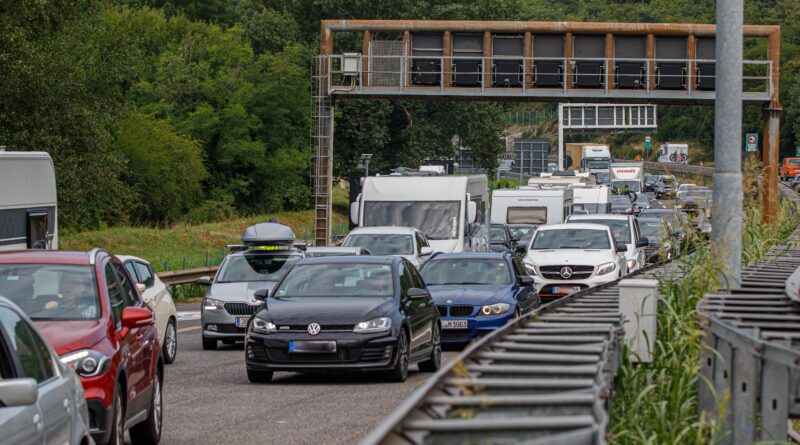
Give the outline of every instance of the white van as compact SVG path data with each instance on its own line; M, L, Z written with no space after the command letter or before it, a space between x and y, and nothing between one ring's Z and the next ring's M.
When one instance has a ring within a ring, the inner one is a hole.
M426 236L434 252L458 252L488 249L488 211L489 202L488 181L485 175L468 176L383 176L366 178L357 201L351 204L350 213L351 220L360 227L392 226L417 228Z
M579 210L584 210L591 214L607 214L611 213L611 188L603 185L601 186L587 187L577 184L569 186L572 190L573 194L574 209Z
M10 152L0 151L0 250L37 249L58 249L57 226L57 206L56 185L53 161L47 152Z
M493 191L492 195L491 216L491 223L518 224L559 224L564 222L568 216L572 214L573 202L573 191L565 188L546 188L538 189L530 187L515 189L502 189Z

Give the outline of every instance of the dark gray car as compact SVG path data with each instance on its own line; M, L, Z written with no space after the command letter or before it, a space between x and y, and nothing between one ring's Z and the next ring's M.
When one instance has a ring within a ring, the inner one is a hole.
M51 444L55 445L70 444L76 445L94 443L90 436L88 411L81 382L72 369L62 364L52 349L43 339L28 317L10 300L0 297L0 442L5 445Z

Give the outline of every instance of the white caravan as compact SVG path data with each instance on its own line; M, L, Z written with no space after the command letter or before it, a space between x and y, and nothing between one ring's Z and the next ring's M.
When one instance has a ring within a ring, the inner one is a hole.
M491 216L491 223L518 224L559 224L564 222L568 216L572 214L573 202L573 190L563 188L559 189L549 188L538 189L530 187L516 189L502 189L493 191L492 195Z
M35 249L58 249L57 226L57 206L56 185L53 161L47 152L8 152L0 151L0 250Z
M489 202L488 181L485 175L468 176L386 176L366 178L357 201L351 204L350 219L360 227L393 226L417 228L426 236L434 252L458 252L488 249L488 211Z
M598 186L586 187L581 184L576 184L569 186L572 190L573 194L574 209L579 210L584 210L591 214L607 214L611 213L611 199L612 193L610 187L603 185Z

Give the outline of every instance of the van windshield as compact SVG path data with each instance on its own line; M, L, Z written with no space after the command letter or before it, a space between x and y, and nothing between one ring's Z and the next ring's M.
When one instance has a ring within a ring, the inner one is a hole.
M640 185L640 181L630 180L614 180L612 187L614 189L626 189L633 192L641 192Z
M365 201L364 208L364 227L388 226L411 227L417 228L431 240L439 240L454 239L458 237L460 215L460 202L456 201Z

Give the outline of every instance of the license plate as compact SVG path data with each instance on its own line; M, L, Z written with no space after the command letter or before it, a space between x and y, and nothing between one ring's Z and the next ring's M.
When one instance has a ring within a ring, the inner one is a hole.
M468 328L468 320L442 320L442 329L464 329Z
M553 292L554 294L565 295L572 294L572 293L580 291L581 288L578 286L554 286L553 288Z
M289 353L335 353L337 350L337 346L335 341L289 341Z
M235 322L236 326L240 328L246 328L249 321L250 317L236 317Z

